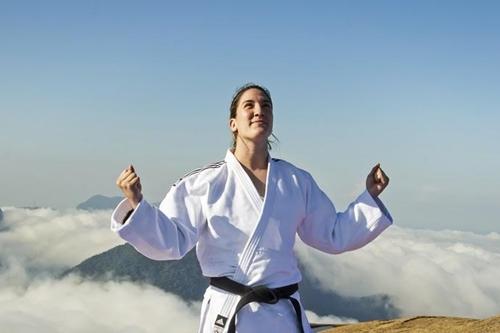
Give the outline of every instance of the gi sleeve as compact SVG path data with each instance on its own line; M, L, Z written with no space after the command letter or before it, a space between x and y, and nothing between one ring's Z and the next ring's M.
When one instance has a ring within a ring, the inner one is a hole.
M143 199L122 225L125 215L133 208L126 198L120 202L113 212L111 218L111 229L130 244L139 252L149 258L156 260L173 260L181 258L194 247L199 237L200 231L205 222L205 218L201 203L202 189L196 187L192 181L181 180L170 189L158 208L152 205Z
M373 240L393 223L393 219L379 198L373 198L366 190L353 201L344 212L337 212L332 202L327 196L319 187L311 176L307 173L306 179L305 192L306 203L305 216L298 228L298 235L305 243L321 251L328 253L336 254L357 249L367 244Z

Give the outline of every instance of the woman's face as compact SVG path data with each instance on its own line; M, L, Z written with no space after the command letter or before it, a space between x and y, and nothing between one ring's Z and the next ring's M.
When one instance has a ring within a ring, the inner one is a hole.
M252 141L256 143L260 143L267 142L268 137L271 136L273 124L273 112L272 103L265 93L260 90L255 88L252 88L245 91L241 96L238 102L236 114L236 118L231 118L229 125L232 132L237 134L240 139Z

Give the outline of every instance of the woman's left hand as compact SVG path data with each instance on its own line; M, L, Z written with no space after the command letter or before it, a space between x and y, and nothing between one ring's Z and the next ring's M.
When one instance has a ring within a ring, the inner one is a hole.
M380 167L380 163L379 163L373 167L366 180L366 187L368 191L373 197L377 197L387 186L389 182L389 178Z

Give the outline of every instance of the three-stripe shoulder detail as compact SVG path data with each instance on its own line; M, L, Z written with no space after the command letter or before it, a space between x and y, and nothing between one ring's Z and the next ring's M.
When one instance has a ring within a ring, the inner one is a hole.
M205 167L195 169L189 172L177 180L173 185L174 186L175 186L181 181L186 178L199 173L205 170L210 169L214 169L218 168L222 166L227 162L223 160L204 166Z

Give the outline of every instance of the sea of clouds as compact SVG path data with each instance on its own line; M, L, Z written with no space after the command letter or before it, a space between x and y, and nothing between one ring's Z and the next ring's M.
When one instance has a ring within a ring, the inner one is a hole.
M123 243L109 228L110 211L89 212L78 210L28 209L5 207L4 220L0 222L0 327L7 332L152 332L169 331L174 328L176 332L197 332L200 302L188 303L155 287L128 282L95 282L81 279L77 276L57 277L64 271L89 257ZM323 287L347 296L364 296L382 293L390 295L404 316L424 314L475 317L486 317L500 313L500 233L484 235L455 231L431 231L406 229L393 226L375 241L364 248L353 252L334 256L324 254L298 243L297 251L307 269L315 274ZM347 318L340 318L332 314L323 318L307 310L310 322L337 323L354 321Z
M500 314L500 234L493 232L485 235L449 230L438 231L407 229L393 225L374 241L361 249L333 256L322 253L303 244L298 244L298 254L307 269L317 277L322 288L347 296L365 296L375 294L388 294L403 316L428 315L438 315L482 318Z
M100 282L86 281L74 276L69 276L63 279L56 277L62 272L89 257L107 250L124 242L109 230L110 211L89 212L76 210L60 211L49 209L39 209L33 210L14 208L3 208L4 219L0 233L0 323L3 332L86 332L152 332L172 331L184 333L197 332L200 303L188 304L174 295L152 286L136 284L129 282Z
M94 255L96 255L124 242L109 229L111 211L99 211L89 212L81 210L27 209L8 207L2 209L4 213L4 220L0 222L0 325L5 332L93 332L135 332L154 333L164 331L173 331L181 333L197 332L201 302L187 303L175 295L149 285L120 281L98 282L85 280L73 275L60 279L59 275L67 269ZM333 316L320 317L308 310L307 315L316 322L338 323L353 320Z

